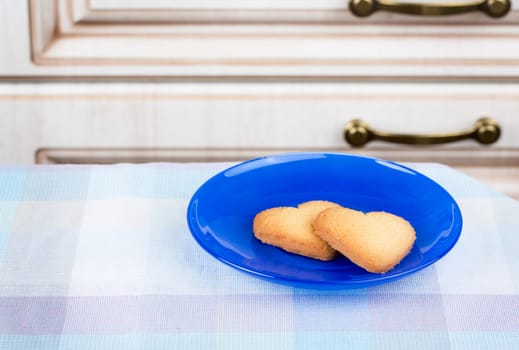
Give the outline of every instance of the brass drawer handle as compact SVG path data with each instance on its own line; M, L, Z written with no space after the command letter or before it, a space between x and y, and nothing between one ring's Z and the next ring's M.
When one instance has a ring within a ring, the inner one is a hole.
M344 137L349 144L355 147L359 147L364 145L373 140L377 140L395 143L418 145L425 145L440 144L458 141L466 139L473 139L482 144L490 144L496 142L499 138L501 133L501 129L498 123L491 118L483 117L476 121L470 129L459 132L440 134L421 135L403 134L392 134L372 129L366 123L361 120L357 119L350 121L346 126L344 133Z
M491 17L497 18L505 16L511 8L511 0L482 0L454 3L435 4L433 3L402 3L390 0L349 0L349 7L351 12L358 17L366 17L379 10L413 15L430 16L437 16L459 14L476 11L481 11Z

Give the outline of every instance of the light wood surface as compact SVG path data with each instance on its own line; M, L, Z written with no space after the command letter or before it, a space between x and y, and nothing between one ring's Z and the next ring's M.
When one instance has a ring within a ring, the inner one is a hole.
M44 77L48 79L136 78L171 79L284 79L361 80L384 79L388 81L409 80L419 81L460 80L480 81L484 80L519 81L519 11L515 10L504 18L495 20L480 14L473 14L443 18L425 18L385 14L378 14L368 19L356 19L345 9L331 9L331 4L323 0L325 10L261 10L220 11L197 9L186 11L176 9L149 11L106 5L102 8L85 0L0 0L0 8L10 16L3 16L0 26L0 62L0 79Z

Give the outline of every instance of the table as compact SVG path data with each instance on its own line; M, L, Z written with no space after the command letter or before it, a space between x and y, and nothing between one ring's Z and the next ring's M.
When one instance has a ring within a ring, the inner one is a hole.
M162 164L91 166L76 165L58 166L0 167L0 349L392 349L519 349L519 203L446 166L423 163L409 165L434 179L448 190L460 205L464 218L464 228L458 244L439 262L409 277L392 283L364 289L331 291L297 289L256 279L219 262L200 248L190 235L185 219L188 199L204 181L230 164Z

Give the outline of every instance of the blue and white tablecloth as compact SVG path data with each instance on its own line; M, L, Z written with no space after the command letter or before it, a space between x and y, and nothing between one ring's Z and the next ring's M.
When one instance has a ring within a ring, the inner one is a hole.
M248 276L219 262L201 249L190 235L186 222L186 209L189 198L204 181L229 164L148 164L140 165L0 167L0 349L262 349L493 349L519 349L519 203L448 167L435 164L415 164L411 166L436 180L452 194L460 205L464 219L463 235L452 251L436 264L400 281L366 289L330 291L299 289L274 284Z

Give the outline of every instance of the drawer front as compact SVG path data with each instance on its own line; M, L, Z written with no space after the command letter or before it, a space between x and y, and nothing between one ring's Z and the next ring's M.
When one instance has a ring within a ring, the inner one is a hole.
M447 17L440 16L424 17L379 12L365 18L354 17L348 9L346 1L307 1L300 4L304 7L274 10L277 2L270 2L271 9L251 8L239 11L224 8L220 11L207 11L202 8L186 11L175 7L158 10L127 9L113 1L110 5L80 0L40 1L20 1L0 0L0 8L10 12L0 27L0 51L8 54L0 55L0 79L30 78L90 80L94 78L136 80L150 77L157 80L188 79L248 80L261 79L350 80L361 81L405 79L417 81L442 79L484 80L494 79L519 81L519 1L513 0L511 13L497 20L479 12ZM151 6L141 1L141 7Z
M2 160L10 162L32 162L35 149L60 147L75 148L118 148L122 147L226 149L310 149L350 151L353 147L344 140L344 129L349 121L360 118L372 127L384 132L402 134L440 134L460 132L471 128L478 119L485 116L497 120L503 133L496 143L484 147L471 139L434 147L440 149L474 149L519 148L519 119L514 115L519 109L519 87L508 85L482 85L478 86L406 84L395 85L321 84L302 85L298 84L171 84L167 85L141 84L137 85L119 84L75 85L67 84L27 85L5 86L0 96L0 108L3 137L1 150ZM376 140L365 145L364 149L406 148L420 151L423 147L401 146Z

